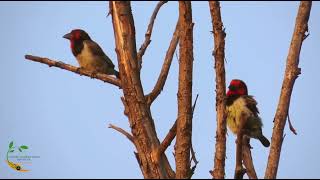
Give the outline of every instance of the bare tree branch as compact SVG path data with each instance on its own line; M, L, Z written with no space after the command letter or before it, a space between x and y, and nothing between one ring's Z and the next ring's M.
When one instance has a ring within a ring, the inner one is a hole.
M199 162L197 159L195 154L196 154L193 147L193 143L191 141L191 154L190 165L192 160L194 163L193 167L191 169L190 174L188 178L188 179L192 179L190 178L192 177ZM197 102L199 95L198 93L196 97L196 98L192 107L192 118L193 120L194 111L196 107Z
M311 1L301 1L296 19L295 27L291 42L287 60L286 68L284 77L279 101L277 109L274 120L274 125L269 156L266 170L265 175L265 179L274 179L277 177L277 173L279 162L282 144L283 135L283 131L286 123L286 117L287 117L290 104L290 100L294 84L296 79L300 73L301 70L298 67L300 54L302 43L305 38L305 33L308 29L308 22L310 14L312 3Z
M167 3L167 1L159 1L155 8L151 17L150 20L147 30L147 32L145 34L145 38L144 42L139 49L139 51L137 55L138 62L139 66L139 69L141 69L142 59L142 57L144 54L151 41L151 36L153 28L154 22L158 13L160 9L163 4Z
M176 136L177 124L177 120L176 120L172 127L170 129L168 133L162 142L160 148L159 152L161 153L159 154L166 152L164 151L168 148L175 137ZM196 98L192 107L192 117L195 109L199 94L197 94Z
M162 142L160 146L160 151L159 149L160 154L165 152L165 150L169 147L176 135L177 125L177 121L175 121L175 122L171 128L170 129L168 133Z
M191 142L191 154L190 165L192 160L194 163L194 164L191 169L190 171L190 175L189 175L188 179L191 179L199 162L196 158L196 157L195 153L196 154L193 148L193 144Z
M134 139L132 135L123 129L112 124L111 125L110 123L108 128L111 128L117 131L125 136L134 144Z
M60 61L57 61L46 58L35 56L29 55L25 55L25 59L26 59L41 63L46 64L50 67L54 66L59 68L73 72L80 75L83 75L100 80L114 85L119 87L120 88L121 88L121 84L120 80L109 75L108 75L101 73L96 73L77 67L67 64L64 63Z
M154 100L158 97L161 92L162 91L166 81L170 68L177 45L179 41L179 21L178 21L173 35L164 60L160 74L156 83L152 91L147 95L146 96L147 102L149 105L150 106Z
M190 152L192 141L192 79L193 75L192 71L193 67L193 27L192 16L191 1L179 1L179 16L180 38L179 45L180 49L179 51L180 55L179 68L179 80L177 97L178 99L178 110L177 127L177 131L175 149L176 175L176 178L188 178L190 173Z
M194 102L192 108L192 119L193 117L196 106L199 95L200 94L197 94Z
M189 179L191 179L191 178L194 173L197 166L199 162L196 158L195 152L193 147L193 143L191 141L191 160L189 160L194 162L194 166L191 168L190 175ZM200 94L197 94L196 98L192 107L192 118L193 120L194 111L196 107L197 102L199 95ZM191 162L190 163L191 165Z
M243 156L243 163L246 169L246 172L249 178L252 179L258 179L256 172L254 167L252 158L251 153L250 138L248 136L244 135L243 138L242 150Z
M109 8L111 5L112 21L115 38L116 50L123 91L128 112L128 117L130 124L132 134L135 140L136 147L140 163L141 161L141 170L145 178L170 178L173 173L168 160L163 153L159 158L158 153L160 143L156 131L153 119L151 115L150 109L146 102L142 87L138 65L135 35L135 29L130 2L126 1L109 1Z
M225 167L226 145L226 112L225 114L226 103L225 101L226 97L225 88L226 90L225 79L225 70L224 66L225 52L224 54L226 32L224 32L220 9L220 3L217 1L209 1L210 11L212 20L214 39L214 49L213 53L215 61L216 81L216 103L217 119L216 142L215 149L214 166L212 171L210 171L213 178L216 179L223 179L225 174Z
M243 129L246 122L246 117L242 113L241 116L239 122L237 135L236 144L236 165L234 179L243 179L243 177L246 172L242 165L243 155L242 151L243 143L244 130Z
M293 134L297 135L297 131L296 130L293 126L291 122L290 116L288 111L288 117L289 129L291 130Z

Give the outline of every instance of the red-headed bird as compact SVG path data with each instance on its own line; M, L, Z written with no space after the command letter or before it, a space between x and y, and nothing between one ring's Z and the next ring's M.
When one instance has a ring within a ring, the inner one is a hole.
M81 68L83 68L90 71L108 74L109 75L114 75L119 78L119 72L114 69L114 65L110 58L106 55L98 44L92 40L88 34L84 30L78 29L74 29L69 33L63 36L63 38L69 39L71 44L71 49L73 54L76 58Z
M229 129L235 134L237 134L239 130L239 126L241 118L245 121L244 128L243 132L247 135L252 138L258 139L265 147L269 147L270 143L268 139L262 134L262 127L263 125L261 119L258 115L259 111L257 107L257 103L253 96L248 95L248 90L246 84L241 80L235 79L231 81L231 82L228 88L226 105L227 115L227 124Z

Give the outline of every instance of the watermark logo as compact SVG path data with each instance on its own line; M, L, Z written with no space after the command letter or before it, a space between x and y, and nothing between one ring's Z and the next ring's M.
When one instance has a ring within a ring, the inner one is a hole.
M31 160L34 158L39 158L39 156L29 156L23 155L28 151L29 147L25 145L15 146L13 141L12 140L9 144L8 150L6 156L6 162L8 165L10 167L16 171L21 172L29 172L30 170L24 168L24 165L29 164L31 164Z

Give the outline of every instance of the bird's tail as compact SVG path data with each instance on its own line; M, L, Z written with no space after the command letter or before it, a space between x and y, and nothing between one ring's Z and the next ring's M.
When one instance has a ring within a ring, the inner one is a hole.
M269 141L265 136L262 135L258 137L259 141L266 147L269 147L270 146L270 142Z

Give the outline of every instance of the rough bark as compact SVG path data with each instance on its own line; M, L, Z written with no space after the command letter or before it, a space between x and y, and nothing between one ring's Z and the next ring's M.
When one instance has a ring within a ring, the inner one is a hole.
M179 66L179 77L178 92L177 96L178 100L178 110L177 127L177 131L175 149L176 175L176 178L185 179L189 177L191 172L190 167L190 152L191 148L192 126L192 81L193 59L193 27L192 16L191 1L179 1L179 18L181 31L180 32L179 51L180 55Z
M298 68L300 52L303 40L306 38L305 32L309 31L308 30L308 21L310 14L312 3L311 1L302 1L300 4L297 16L296 21L294 32L292 38L288 55L287 60L286 68L284 77L279 101L277 109L274 120L274 125L269 156L268 158L268 162L265 174L265 178L270 179L274 179L277 177L277 173L279 162L281 150L283 139L283 131L286 123L286 119L288 115L288 111L290 103L290 100L294 84L296 79L300 73L300 68Z
M220 9L220 5L218 1L209 1L210 11L212 20L214 40L214 49L213 53L215 61L216 81L216 108L217 114L216 119L217 123L215 152L214 161L214 166L212 171L210 171L213 178L216 179L220 179L224 178L225 174L225 167L226 145L226 112L225 114L226 103L225 101L226 97L225 72L224 63L225 55L224 51L225 47L225 37L226 35L224 31L222 22Z
M137 150L137 158L139 162L141 170L145 178L171 178L173 173L171 169L168 161L164 154L159 154L158 150L160 143L157 137L153 120L151 116L150 110L145 99L143 89L141 83L137 57L134 22L131 10L130 2L111 1L109 5L111 9L112 19L114 31L117 56L118 60L119 69L124 96L124 100L128 110L128 116L132 133Z
M252 179L258 179L253 163L251 152L250 139L248 136L244 135L243 138L242 150L243 156L243 163L246 169L246 172L249 178Z

